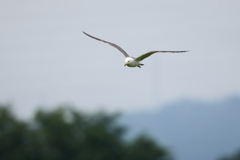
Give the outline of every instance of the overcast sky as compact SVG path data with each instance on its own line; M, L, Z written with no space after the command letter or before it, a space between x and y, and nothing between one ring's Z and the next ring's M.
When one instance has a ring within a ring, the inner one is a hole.
M81 0L77 1L72 0L64 1L53 0L49 1L17 1L1 0L0 6L0 103L11 103L20 114L27 115L39 106L52 107L62 103L72 103L82 110L91 111L102 109L113 111L133 111L152 109L158 104L165 104L183 98L190 98L204 100L216 100L233 94L240 95L240 2L236 0L173 0L131 1L127 0L115 1L106 0L96 1ZM135 57L152 50L190 50L190 52L182 54L156 54L143 61L144 65L141 69L124 67L124 55L116 49L106 44L87 37L82 31L105 40L118 44L130 55Z

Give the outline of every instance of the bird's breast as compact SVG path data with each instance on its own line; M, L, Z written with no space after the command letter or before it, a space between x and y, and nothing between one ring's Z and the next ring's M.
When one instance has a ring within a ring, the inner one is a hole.
M127 64L128 67L135 67L141 64L139 63L141 62L136 61L132 61L132 62Z

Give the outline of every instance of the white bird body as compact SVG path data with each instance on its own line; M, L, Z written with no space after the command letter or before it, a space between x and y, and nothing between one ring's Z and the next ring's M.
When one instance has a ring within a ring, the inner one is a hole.
M138 61L134 60L136 59L132 57L127 57L125 60L125 65L124 66L128 65L126 66L130 67L134 67L142 65L144 64L142 64Z
M101 41L110 45L114 47L124 54L125 58L126 57L125 61L125 65L123 66L133 67L137 67L141 68L141 66L144 65L139 62L141 61L155 53L159 52L160 53L176 53L189 52L187 51L151 51L144 54L136 58L130 57L122 48L115 44L101 39L95 37L88 34L84 32L82 32L86 35L94 39Z

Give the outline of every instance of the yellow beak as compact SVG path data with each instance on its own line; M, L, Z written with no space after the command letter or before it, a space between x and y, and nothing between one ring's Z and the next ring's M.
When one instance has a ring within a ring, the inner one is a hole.
M124 67L127 65L125 62Z

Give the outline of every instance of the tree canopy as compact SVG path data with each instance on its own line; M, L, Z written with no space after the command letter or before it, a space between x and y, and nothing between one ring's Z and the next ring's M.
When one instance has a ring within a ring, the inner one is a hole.
M240 151L239 149L236 153L230 156L224 156L219 159L220 160L240 160Z
M70 108L59 108L52 111L48 111L38 110L35 114L33 119L28 121L19 120L12 112L11 107L7 105L2 105L0 108L0 160L47 160L51 159L58 160L136 160L167 160L171 159L169 154L166 149L158 144L151 137L141 135L132 140L126 140L124 137L127 128L117 123L118 114L107 114L103 112L99 112L92 114L85 114Z

